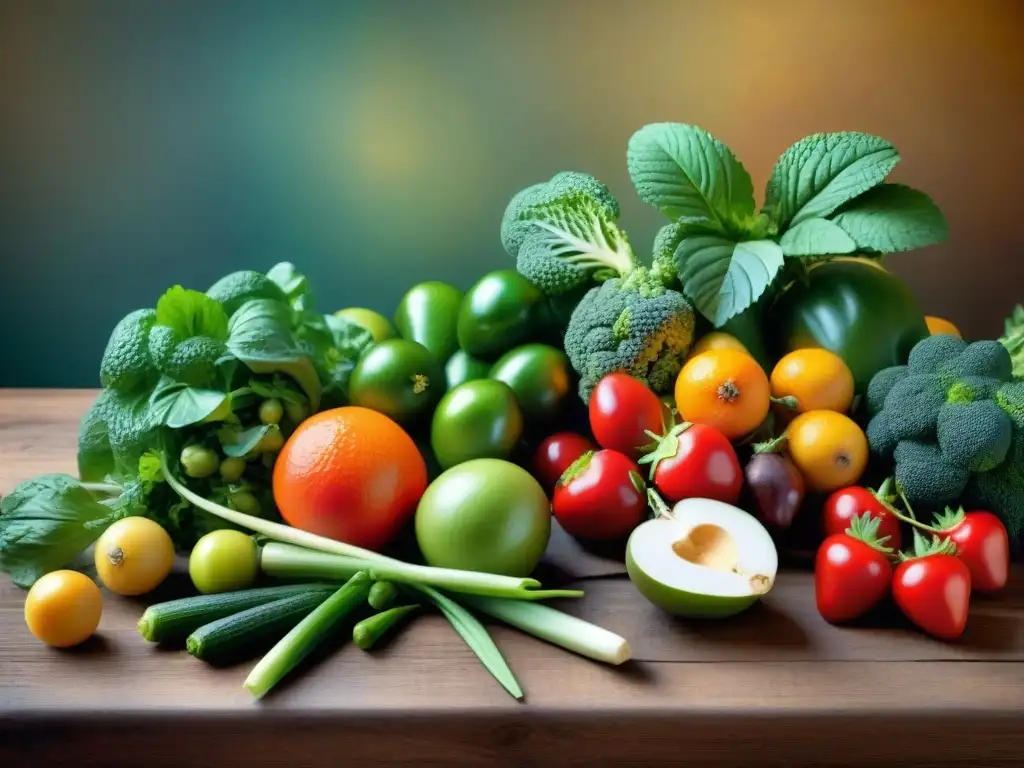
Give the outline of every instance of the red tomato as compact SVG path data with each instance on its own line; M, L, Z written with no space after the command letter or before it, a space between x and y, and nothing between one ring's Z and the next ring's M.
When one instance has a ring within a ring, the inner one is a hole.
M598 444L603 448L620 452L635 460L642 455L642 448L654 442L646 430L660 435L663 431L664 409L659 397L642 382L624 373L613 373L602 378L592 392L589 402L589 419L592 432Z
M681 424L674 427L640 463L652 463L651 479L658 490L668 502L673 504L685 498L706 498L734 504L738 501L743 482L743 473L736 453L730 441L717 428L702 424Z
M827 537L836 534L845 532L853 518L864 513L869 513L880 520L878 531L879 538L889 536L884 545L898 551L902 545L901 522L889 511L870 489L858 486L851 486L834 491L823 504L822 515L823 535Z
M967 567L970 573L972 590L989 593L1002 589L1008 581L1010 560L1008 535L1005 527L997 516L987 511L948 511L937 519L940 533L951 539L956 546L956 554Z
M558 480L571 464L586 452L596 450L593 442L588 438L574 432L560 432L551 435L542 442L535 452L533 462L533 474L550 495Z
M598 540L625 539L644 518L647 506L646 489L636 464L624 454L609 449L585 454L559 479L553 494L552 507L555 518L566 532L581 539Z
M960 636L966 627L971 589L971 576L967 565L956 556L939 549L933 553L908 559L897 567L894 575L893 594L896 603L907 617L921 629L938 638L949 640Z
M878 524L865 515L851 524L856 535L840 533L830 535L820 546L816 555L814 575L815 594L817 609L826 621L837 623L858 618L876 606L888 594L892 581L893 570L884 547L880 548L875 533Z

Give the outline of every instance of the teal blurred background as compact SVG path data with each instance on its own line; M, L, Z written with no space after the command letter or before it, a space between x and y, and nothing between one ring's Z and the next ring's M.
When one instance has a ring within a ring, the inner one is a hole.
M569 0L370 2L8 2L0 11L0 386L97 386L99 358L114 322L176 282L202 290L227 271L290 260L312 278L322 310L362 304L389 314L407 286L423 279L442 279L466 287L489 269L507 266L497 227L506 202L519 188L567 168L589 171L609 184L622 201L623 223L639 251L647 252L661 217L637 201L625 172L625 145L631 133L647 122L670 120L699 124L733 147L761 190L775 158L793 141L812 132L854 129L880 134L895 143L905 158L892 177L929 191L950 219L949 243L892 259L893 269L910 281L931 314L947 315L971 336L995 336L1012 305L1024 299L1024 231L1020 219L1024 102L1024 2L899 0L840 2L684 2Z

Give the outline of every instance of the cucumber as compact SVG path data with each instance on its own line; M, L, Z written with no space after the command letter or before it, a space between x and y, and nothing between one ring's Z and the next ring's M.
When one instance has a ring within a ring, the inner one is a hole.
M145 610L138 624L138 629L142 637L148 641L158 643L180 643L190 634L204 625L227 616L290 596L313 592L327 596L337 590L337 585L317 583L298 584L240 590L231 592L189 597L151 605Z
M269 649L282 638L303 619L339 589L336 585L329 589L309 591L253 607L225 617L199 627L186 638L186 650L196 658L216 666L228 664L248 659Z

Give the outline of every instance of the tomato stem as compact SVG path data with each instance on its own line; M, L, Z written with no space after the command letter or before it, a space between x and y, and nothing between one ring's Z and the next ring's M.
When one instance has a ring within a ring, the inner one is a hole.
M782 453L786 448L788 441L788 436L786 432L781 435L763 442L753 444L753 450L755 454L766 453Z
M649 488L647 494L648 500L655 513L654 518L660 518L662 517L670 519L672 518L671 510L655 489Z
M900 487L891 482L891 478L887 478L877 491L872 491L875 497L883 507L898 520L920 530L935 534L942 533L938 529L918 521L908 500ZM892 485L896 485L897 494L908 511L909 516L901 513L890 500L891 496L886 493Z

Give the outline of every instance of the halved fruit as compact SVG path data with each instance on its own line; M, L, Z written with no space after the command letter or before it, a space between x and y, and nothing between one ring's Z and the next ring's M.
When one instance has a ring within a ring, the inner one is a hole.
M647 521L634 529L627 543L626 564L628 575L641 594L655 605L675 615L697 618L722 618L740 613L770 591L774 584L778 568L778 555L770 534L756 518L735 506L709 499L692 498L678 502L669 515Z

